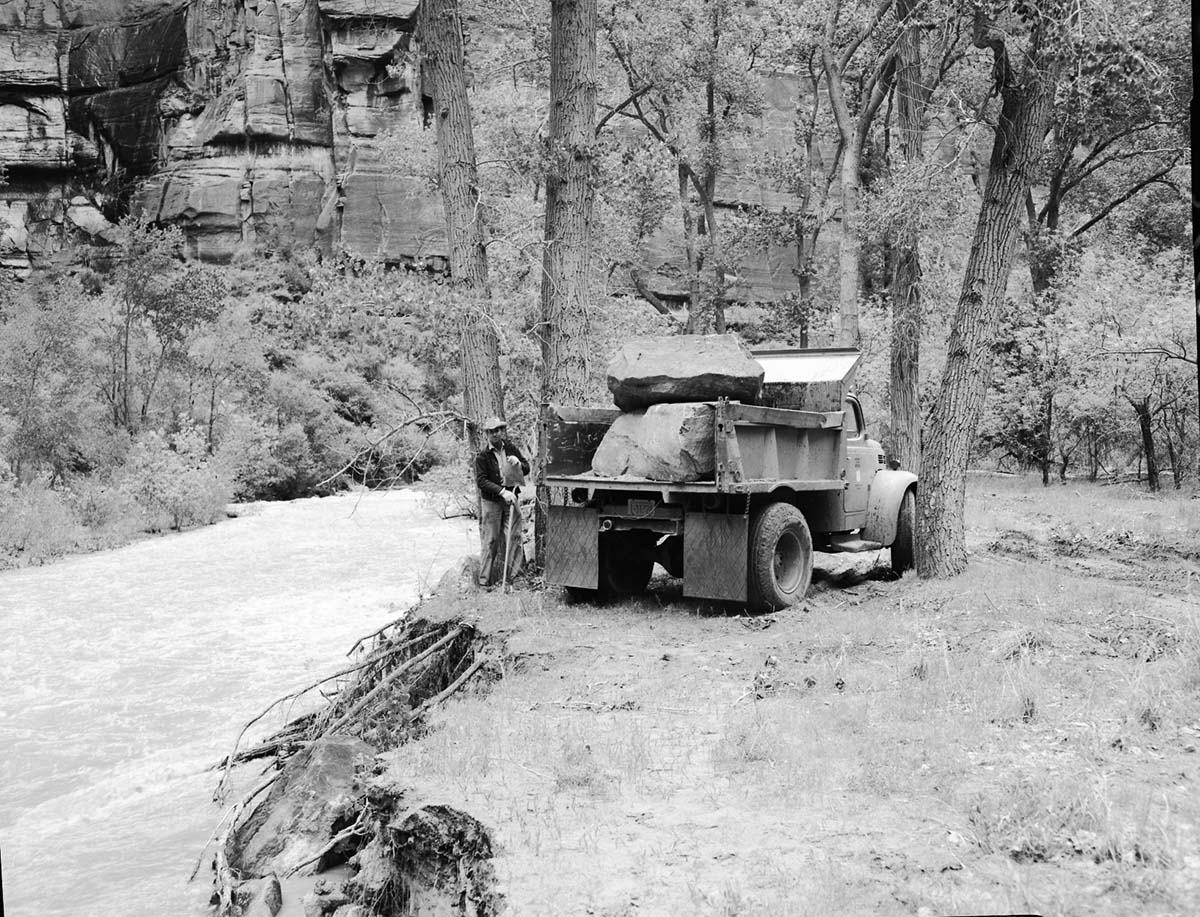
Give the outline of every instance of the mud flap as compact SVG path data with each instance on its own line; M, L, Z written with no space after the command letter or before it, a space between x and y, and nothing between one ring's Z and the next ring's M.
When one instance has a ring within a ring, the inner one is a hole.
M545 581L551 584L590 589L598 589L598 544L599 510L591 508L552 505L548 508L545 547Z
M718 599L745 602L747 598L748 517L740 514L706 513L687 513L684 526L684 577L683 594L688 597Z

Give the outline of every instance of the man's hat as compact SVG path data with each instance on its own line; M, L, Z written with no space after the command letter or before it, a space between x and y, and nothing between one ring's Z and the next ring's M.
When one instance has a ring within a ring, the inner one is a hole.
M507 423L502 419L496 416L491 416L482 424L482 430L485 432L490 432L499 429L504 429L507 427Z

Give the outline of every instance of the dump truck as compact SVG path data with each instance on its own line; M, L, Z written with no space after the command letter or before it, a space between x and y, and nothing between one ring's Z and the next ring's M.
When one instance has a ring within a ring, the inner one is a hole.
M756 611L776 610L800 603L812 582L814 552L865 552L890 547L892 567L899 573L913 566L917 476L888 462L880 444L868 436L861 405L849 388L861 355L855 349L752 350L764 371L761 391L754 404L721 398L711 402L712 472L703 480L657 480L630 475L598 475L591 467L597 448L622 412L608 408L546 405L542 408L538 481L549 489L544 551L546 583L564 586L575 598L630 595L646 589L656 563L683 582L684 596L741 603Z

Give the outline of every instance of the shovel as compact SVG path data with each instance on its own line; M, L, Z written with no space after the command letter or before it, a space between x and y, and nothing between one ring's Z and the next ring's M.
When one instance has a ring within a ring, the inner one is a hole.
M508 567L511 554L511 543L518 500L519 487L525 483L524 473L519 463L512 463L507 461L502 464L502 479L505 487L514 487L514 500L510 505L505 542L504 567L502 577L502 589L506 594L509 590L508 577Z
M514 500L510 505L508 519L506 528L505 547L505 551L503 559L502 590L506 595L509 592L508 573L509 560L511 555L511 542L515 519L515 512L517 503L515 495Z

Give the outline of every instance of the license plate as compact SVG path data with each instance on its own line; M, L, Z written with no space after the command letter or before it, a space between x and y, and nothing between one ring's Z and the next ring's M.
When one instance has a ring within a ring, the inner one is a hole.
M656 507L656 501L651 499L629 499L628 504L628 512L630 516L645 517L651 516L654 512Z

